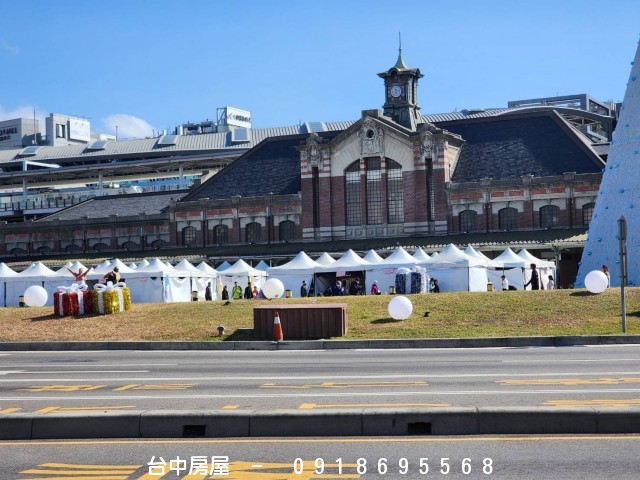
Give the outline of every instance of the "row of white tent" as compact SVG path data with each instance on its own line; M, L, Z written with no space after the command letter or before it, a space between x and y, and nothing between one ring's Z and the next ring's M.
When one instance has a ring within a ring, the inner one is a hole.
M428 275L438 279L441 291L486 291L489 281L499 288L503 273L511 285L521 290L531 275L530 264L538 266L543 286L548 275L555 277L555 264L535 257L524 249L517 254L508 248L493 261L469 246L463 251L451 244L441 251L430 256L419 248L412 256L400 246L384 260L372 249L362 258L350 249L336 261L326 251L315 261L302 251L288 263L275 267L268 267L264 261L253 268L242 259L231 265L226 262L214 269L205 262L195 266L185 259L174 265L155 259L127 265L120 260L106 261L90 269L87 280L99 281L116 266L130 290L133 303L190 302L195 291L199 300L204 299L206 286L210 282L214 299L219 298L224 287L230 292L236 283L244 289L249 282L260 290L267 277L280 279L294 297L299 296L302 281L306 281L308 288L313 284L315 293L322 292L340 278L348 276L358 276L364 279L366 291L369 292L374 280L383 292L394 286L398 269L419 266L426 268ZM52 305L54 293L58 287L71 285L76 280L66 267L76 272L87 267L76 261L53 271L38 261L19 273L0 262L0 305L17 306L21 295L30 285L41 285L49 294L48 304Z

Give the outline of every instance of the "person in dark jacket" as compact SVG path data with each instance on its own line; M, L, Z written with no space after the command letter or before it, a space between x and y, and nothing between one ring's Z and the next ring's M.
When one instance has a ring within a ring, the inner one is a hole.
M224 300L229 300L229 294L226 284L223 288L221 295L221 299Z
M212 299L212 289L211 282L208 282L205 291L205 300L207 301L211 301Z
M525 285L524 284L525 290L527 286L531 285L531 290L539 290L540 288L540 284L538 272L536 266L537 265L533 263L529 266L531 266L531 277L529 281Z
M300 297L303 298L307 297L308 296L308 292L307 285L305 280L303 280L300 289Z
M244 299L253 299L253 293L251 288L251 284L249 283L246 287L244 291Z

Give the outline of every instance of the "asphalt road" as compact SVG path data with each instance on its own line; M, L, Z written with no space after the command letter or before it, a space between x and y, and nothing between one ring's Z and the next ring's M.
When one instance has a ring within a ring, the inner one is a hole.
M368 479L408 479L431 478L454 479L577 479L584 480L609 478L622 479L638 479L640 435L623 436L451 437L428 437L288 439L151 440L0 442L0 478L17 480L88 478L107 480L178 478L188 479L225 478L240 480L290 480L330 478Z
M42 413L73 411L145 409L325 409L355 407L504 406L640 406L640 345L621 346L542 347L520 348L364 350L282 351L136 351L0 352L0 413Z

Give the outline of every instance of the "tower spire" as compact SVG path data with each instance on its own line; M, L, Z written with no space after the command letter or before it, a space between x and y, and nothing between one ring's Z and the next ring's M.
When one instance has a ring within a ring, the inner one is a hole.
M399 49L398 58L396 63L393 68L400 69L408 69L408 68L404 62L402 57L401 38L401 32L399 32Z

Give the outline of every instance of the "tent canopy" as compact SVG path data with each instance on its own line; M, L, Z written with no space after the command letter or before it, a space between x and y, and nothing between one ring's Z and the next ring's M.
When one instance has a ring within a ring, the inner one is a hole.
M525 249L523 249L516 255L525 261L527 267L530 267L530 264L534 263L539 268L550 268L555 267L555 263L553 262L543 260L538 258L534 256L529 252Z
M367 252L363 259L373 264L379 263L383 261L383 258L372 249Z
M421 248L419 248L414 252L413 257L416 259L420 262L423 262L430 259L429 255Z
M336 260L332 257L326 252L325 252L315 261L319 264L323 266L326 266L334 263Z
M235 264L224 270L224 276L242 276L246 275L255 276L264 276L265 272L256 269L247 264L244 260L240 259Z
M468 245L463 252L468 255L476 258L482 261L486 267L491 268L497 268L500 266L490 259L481 252L476 251L471 245Z
M269 265L263 260L261 260L254 268L261 271L266 271L269 267Z
M19 274L6 265L4 262L0 262L0 278L13 277L15 277L19 275Z
M448 244L436 257L435 253L428 261L421 263L429 269L435 269L480 267L484 267L484 262L478 258L468 255L452 244Z
M320 272L363 271L371 264L357 255L352 249L348 249L340 259L329 265L319 267L316 271Z
M301 251L290 261L282 265L274 267L270 267L266 270L268 275L286 274L307 273L313 273L315 268L319 267L319 264L308 256L305 252Z
M217 270L212 267L207 263L203 260L201 263L196 266L196 268L208 274L215 275L217 274Z
M381 266L411 266L420 262L408 253L404 248L398 247L396 250L380 263Z
M224 261L224 262L216 267L214 268L219 272L223 271L231 267L231 265L228 261Z
M506 248L500 255L492 260L501 268L510 268L525 267L527 264L525 260L517 255L510 248Z

